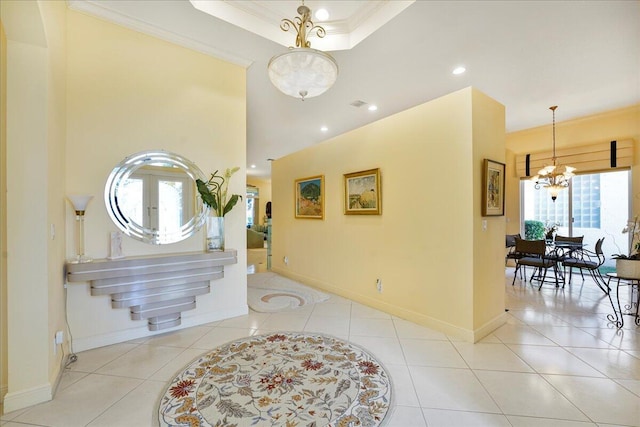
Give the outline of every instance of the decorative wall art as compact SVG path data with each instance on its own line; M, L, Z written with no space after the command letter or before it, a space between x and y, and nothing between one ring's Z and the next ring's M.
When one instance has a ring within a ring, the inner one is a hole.
M484 159L482 185L482 216L504 216L505 190L505 164L487 159Z
M381 215L381 209L380 172L378 168L346 174L344 174L344 182L345 188L344 213L347 215Z
M110 254L107 259L118 259L124 257L122 245L123 238L123 234L118 231L110 232Z
M295 218L320 219L324 219L324 175L309 177L295 180Z

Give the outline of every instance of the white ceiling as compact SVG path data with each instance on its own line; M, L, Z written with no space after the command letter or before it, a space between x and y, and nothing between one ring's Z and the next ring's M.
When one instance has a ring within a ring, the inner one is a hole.
M394 0L374 1L305 1L313 11L319 7L326 7L333 16L326 24L329 38L333 31L349 43L350 49L331 51L340 68L337 84L323 95L302 101L284 95L271 85L266 70L269 59L285 49L276 39L283 36L268 30L269 22L278 29L278 17L293 19L300 1L192 1L206 10L206 3L221 3L226 18L252 30L248 31L197 9L187 0L68 0L70 7L247 67L247 174L261 177L270 177L270 159L278 158L387 116L471 85L505 105L507 132L551 124L550 105L559 105L555 119L561 121L640 103L640 1L428 1L402 2ZM375 112L349 105L358 99L380 107ZM456 77L450 72L460 64L468 71ZM313 48L321 48L319 40L310 39ZM287 33L290 45L294 45L295 35ZM547 148L549 141L541 141L541 149ZM319 131L323 125L330 129L326 132Z

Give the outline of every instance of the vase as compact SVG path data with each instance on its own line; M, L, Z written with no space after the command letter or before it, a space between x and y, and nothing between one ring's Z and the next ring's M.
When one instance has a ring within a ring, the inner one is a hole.
M616 259L616 270L617 276L621 278L636 279L640 279L640 260L620 259Z
M224 251L224 217L212 216L211 215L207 217L206 229L207 237L207 251Z

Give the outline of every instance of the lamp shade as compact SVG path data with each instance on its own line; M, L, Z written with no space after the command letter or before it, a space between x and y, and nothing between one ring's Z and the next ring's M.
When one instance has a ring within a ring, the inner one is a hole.
M75 210L84 212L89 202L93 197L92 195L68 195L67 197L74 207Z
M338 66L336 62L329 54L310 48L292 48L287 52L273 57L268 64L269 77L274 86L287 95L304 99L320 95L330 88L336 81L338 73Z

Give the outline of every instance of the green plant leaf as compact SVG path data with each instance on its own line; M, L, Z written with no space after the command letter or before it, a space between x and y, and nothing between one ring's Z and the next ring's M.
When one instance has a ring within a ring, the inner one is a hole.
M215 195L211 193L206 183L199 179L196 179L196 183L198 191L204 203L208 206L217 211L217 204Z
M224 208L224 210L222 216L225 216L228 212L232 210L233 207L237 204L238 200L242 200L242 196L235 194L231 196L231 197Z

